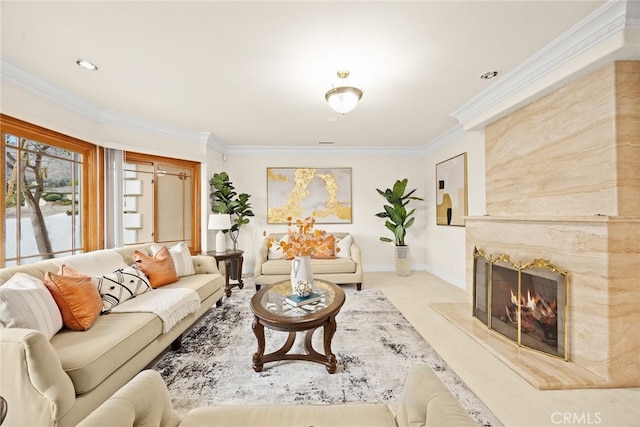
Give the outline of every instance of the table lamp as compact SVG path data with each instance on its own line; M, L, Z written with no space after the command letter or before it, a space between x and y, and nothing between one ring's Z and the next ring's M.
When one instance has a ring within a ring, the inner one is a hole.
M229 214L210 214L208 224L208 229L213 230L219 230L216 236L216 252L221 253L225 252L225 238L223 230L228 230L231 226L231 219Z

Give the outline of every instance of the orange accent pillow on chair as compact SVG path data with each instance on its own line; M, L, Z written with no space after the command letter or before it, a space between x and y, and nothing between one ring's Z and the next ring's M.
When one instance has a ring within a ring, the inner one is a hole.
M316 250L313 254L311 258L320 259L335 259L335 239L334 235L330 234L323 240L321 245Z
M155 256L149 256L138 251L134 251L133 258L136 267L140 269L149 279L152 288L157 288L175 282L179 280L171 255L168 248L165 246L157 252Z

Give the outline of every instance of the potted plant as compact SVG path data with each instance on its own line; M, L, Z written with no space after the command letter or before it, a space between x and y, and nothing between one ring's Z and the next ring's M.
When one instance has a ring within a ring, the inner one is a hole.
M249 217L253 217L254 215L249 202L250 195L246 193L237 194L226 172L223 172L214 174L210 181L210 185L213 191L210 193L211 207L213 213L231 214L232 227L224 233L228 232L233 242L233 249L236 250L240 228L250 222Z
M406 192L406 188L409 180L405 178L394 183L393 188L384 190L376 189L379 194L384 197L388 204L383 205L384 211L374 214L380 218L386 218L385 227L393 233L394 238L380 237L380 240L384 242L394 242L396 250L395 256L396 264L396 272L398 276L409 276L411 271L410 268L410 259L409 248L405 243L405 239L407 231L413 224L415 219L414 215L415 209L408 210L408 205L411 200L424 200L421 198L413 195L416 189Z

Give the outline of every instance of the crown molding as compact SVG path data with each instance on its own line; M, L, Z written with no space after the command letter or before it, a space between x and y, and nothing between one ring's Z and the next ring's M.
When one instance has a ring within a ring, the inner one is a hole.
M202 132L202 142L220 152L224 154L228 153L228 148L226 144L218 137L212 132Z
M98 122L102 112L102 108L79 97L57 86L29 70L15 63L2 55L0 57L1 71L0 75L2 80L34 94L46 100L59 105L77 114Z
M458 124L436 138L424 145L421 150L421 154L427 154L432 152L443 147L459 138L463 135L465 131L462 125Z
M100 124L123 127L130 129L169 137L187 142L202 144L206 143L209 137L209 132L201 132L137 116L132 115L109 109L104 109L98 120Z
M205 144L209 139L209 132L200 132L109 109L102 108L66 90L43 78L32 71L19 65L2 55L0 59L2 80L36 95L41 98L58 105L74 113L92 120L99 124L122 127L134 130L165 136L192 143Z
M464 126L475 120L480 116L516 94L526 87L548 75L599 44L613 36L622 32L630 26L638 26L640 6L637 1L617 0L610 0L552 42L536 54L518 66L456 110L450 114Z
M267 147L259 146L228 146L225 152L231 154L264 156L287 155L294 155L298 154L305 155L327 155L331 156L340 155L369 156L406 157L416 156L422 154L423 147L410 147L406 146L390 147L365 146L359 147L303 147L281 146L271 146Z

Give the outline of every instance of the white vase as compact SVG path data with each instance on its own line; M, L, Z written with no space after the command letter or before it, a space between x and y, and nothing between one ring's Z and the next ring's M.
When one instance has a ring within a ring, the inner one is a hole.
M311 265L311 256L304 256L298 257L296 256L292 261L291 277L290 278L292 288L292 292L295 293L295 289L299 281L304 280L310 283L313 283L313 273Z

